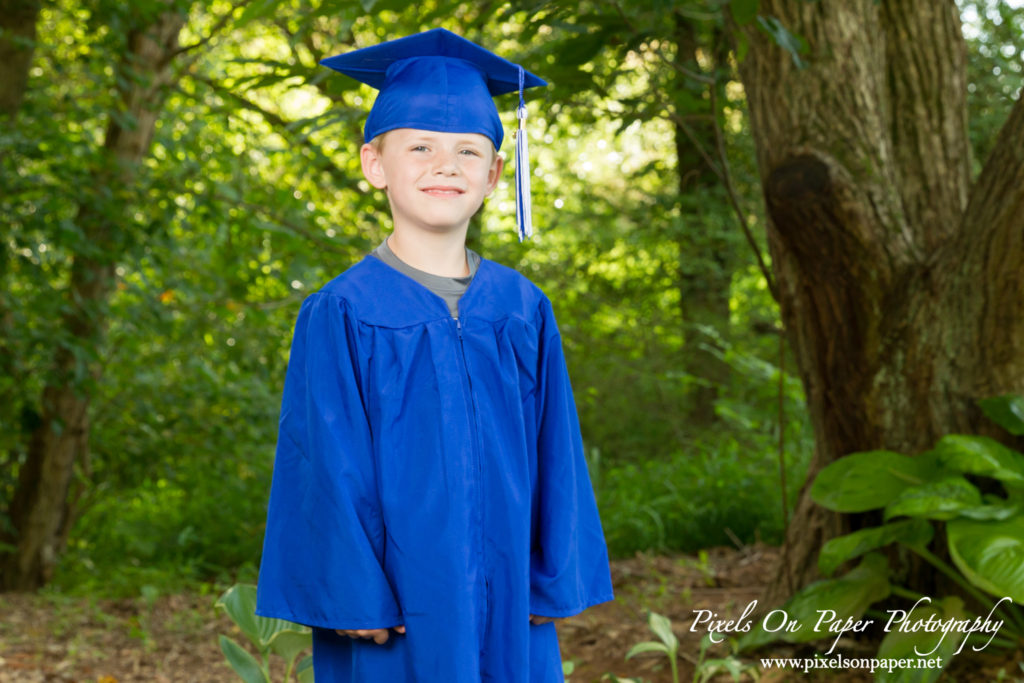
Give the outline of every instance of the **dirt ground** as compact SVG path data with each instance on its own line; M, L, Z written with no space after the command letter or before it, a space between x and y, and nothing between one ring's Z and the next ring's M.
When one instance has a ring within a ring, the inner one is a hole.
M191 683L236 682L218 647L217 634L239 635L230 620L212 607L217 595L188 594L162 596L148 603L143 600L101 600L45 595L0 595L0 683L124 683L128 682ZM672 683L666 656L651 652L626 660L625 655L635 643L656 639L646 625L649 610L670 618L680 643L680 681L694 681L704 629L690 632L695 610L709 609L725 618L738 615L750 601L757 599L776 558L775 548L753 547L742 549L714 549L702 556L644 557L615 561L612 568L617 599L558 624L564 659L575 666L569 683L589 683L614 680L611 675L654 683ZM866 672L853 670L802 674L793 672L761 671L754 665L761 656L812 656L822 648L813 645L802 648L784 645L751 657L739 657L743 681L870 681ZM1000 658L958 658L940 680L961 682L1024 681L1020 651ZM870 645L844 640L839 643L846 657L871 657ZM725 658L731 653L713 648L705 659ZM731 675L721 674L714 681L733 681Z

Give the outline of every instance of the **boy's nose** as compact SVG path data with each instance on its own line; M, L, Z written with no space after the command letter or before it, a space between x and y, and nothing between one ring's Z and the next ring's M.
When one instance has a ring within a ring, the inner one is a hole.
M455 175L458 171L458 166L456 162L456 157L454 153L447 153L441 152L436 158L435 173L447 175Z

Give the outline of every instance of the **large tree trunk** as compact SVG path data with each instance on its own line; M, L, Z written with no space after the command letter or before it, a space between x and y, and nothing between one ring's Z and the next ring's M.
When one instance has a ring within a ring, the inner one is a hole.
M1024 390L1024 106L1018 101L982 174L971 188L966 119L966 51L954 0L923 3L905 0L806 3L801 0L761 0L761 14L773 16L809 44L804 70L764 32L752 26L740 27L751 47L739 70L747 95L769 219L768 238L787 336L797 358L817 442L807 485L822 467L852 451L881 448L917 453L949 431L990 431L973 402L978 398ZM790 525L779 573L765 600L775 603L815 577L816 554L826 540L857 525L857 519L835 515L812 504L805 487Z
M71 519L68 492L77 462L87 468L89 427L88 416L89 403L88 382L82 379L99 372L65 344L55 349L55 379L43 389L40 424L30 436L27 459L19 471L18 486L11 504L10 517L17 536L13 539L16 551L0 557L0 590L31 590L44 584L50 577L63 546ZM128 35L121 65L120 112L110 117L103 146L112 164L96 171L96 189L105 188L115 197L135 181L139 164L148 151L170 72L170 60L178 46L177 38L185 17L175 11L156 16L152 24ZM118 246L122 243L118 218L83 203L76 219L86 238L87 245L74 257L63 324L68 338L77 340L80 347L91 351L99 345L105 325L103 310L113 285Z
M33 55L36 38L36 26L40 8L40 0L0 0L0 122L5 118L13 119L21 106L27 86L28 74Z

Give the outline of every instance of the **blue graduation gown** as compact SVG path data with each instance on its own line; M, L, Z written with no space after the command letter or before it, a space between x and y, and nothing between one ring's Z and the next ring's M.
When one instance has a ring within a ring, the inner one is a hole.
M375 257L367 257L304 301L297 321L286 379L258 590L258 614L314 626L314 667L318 683L344 682L515 683L563 682L555 625L530 625L529 615L565 617L612 598L607 552L585 463L575 406L551 304L541 291L515 271L484 259L459 305L460 319L451 318L443 299ZM406 635L393 632L385 645L336 635L334 629L382 628L405 624Z

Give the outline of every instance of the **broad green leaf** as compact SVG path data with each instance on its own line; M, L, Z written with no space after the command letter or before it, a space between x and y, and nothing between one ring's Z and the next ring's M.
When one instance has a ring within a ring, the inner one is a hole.
M670 619L651 611L648 622L650 628L669 649L674 653L678 648L678 640L671 628L671 624Z
M1010 449L991 438L979 436L959 435L954 434L942 437L933 449L942 464L949 469L960 472L991 477L1007 482L1020 483L1024 482L1024 455Z
M971 583L997 597L1009 597L1019 604L1024 602L1024 516L1016 516L1005 520L997 521L952 520L947 523L948 545L953 562Z
M269 683L269 678L254 657L231 638L221 635L219 641L222 652L234 670L245 683Z
M891 674L886 670L876 670L875 681L886 683L932 683L938 679L943 669L953 657L966 634L953 632L945 634L941 631L928 632L923 629L912 630L910 626L933 617L938 620L967 618L962 601L955 597L947 597L935 603L917 606L907 615L890 612L888 628L877 653L878 659L929 659L940 656L943 666L938 668L909 668L894 670ZM901 621L892 621L906 615L906 632L900 629Z
M932 524L922 519L912 519L860 530L828 541L823 547L819 556L819 570L826 576L830 575L844 562L891 543L896 542L911 546L924 546L932 539L934 532Z
M742 26L750 23L756 18L759 7L759 0L732 0L730 3L730 11L736 24Z
M840 512L859 512L884 507L894 500L906 489L934 479L939 475L940 469L934 456L926 454L916 457L912 457L889 451L879 450L853 453L837 460L826 467L819 473L811 489L812 500L829 509Z
M256 599L256 587L250 584L236 584L228 589L216 602L214 606L224 609L227 614L239 627L249 640L258 646L261 650L265 650L259 636L260 629L257 617L255 613Z
M979 406L987 417L998 424L1012 434L1016 436L1024 436L1024 397L1015 395L1004 395L997 397L989 398L978 401Z
M293 651L297 646L299 650L311 647L312 637L310 628L284 620L256 616L257 621L259 638L258 644L261 651L271 647L281 639L280 650L275 648L275 652L284 656L284 652ZM298 653L293 652L292 656Z
M667 654L669 653L669 649L664 643L652 641L646 641L635 644L628 652L624 658L628 659L638 654L649 652L659 652Z
M1009 502L1002 499L997 500L981 505L977 507L964 509L959 512L959 517L976 520L1004 520L1019 514L1021 510L1021 505L1016 503Z
M303 650L311 647L311 632L309 628L283 620L257 616L255 612L256 602L256 586L249 584L237 584L227 590L216 603L216 607L222 607L260 652L266 652L273 646L275 652L290 660Z
M833 610L838 620L859 619L871 604L888 597L890 590L888 575L888 565L885 557L877 553L866 555L856 568L841 577L814 582L796 594L780 608L786 614L789 621L798 623L801 627L793 632L782 630L771 632L765 630L764 625L767 620L774 629L781 618L772 620L767 617L754 625L750 632L739 638L738 645L741 650L751 649L778 640L792 643L807 642L828 637L835 638L835 634L828 632L825 625L816 632L815 627L821 617L820 610Z
M948 520L958 516L961 511L979 507L982 503L981 495L975 486L961 476L953 476L911 487L905 490L886 507L884 515L886 520L899 516L905 516L939 520Z
M269 647L288 662L292 661L302 652L312 648L312 635L310 630L289 622L282 622L290 626L273 634L268 642ZM267 621L280 621L267 619Z

